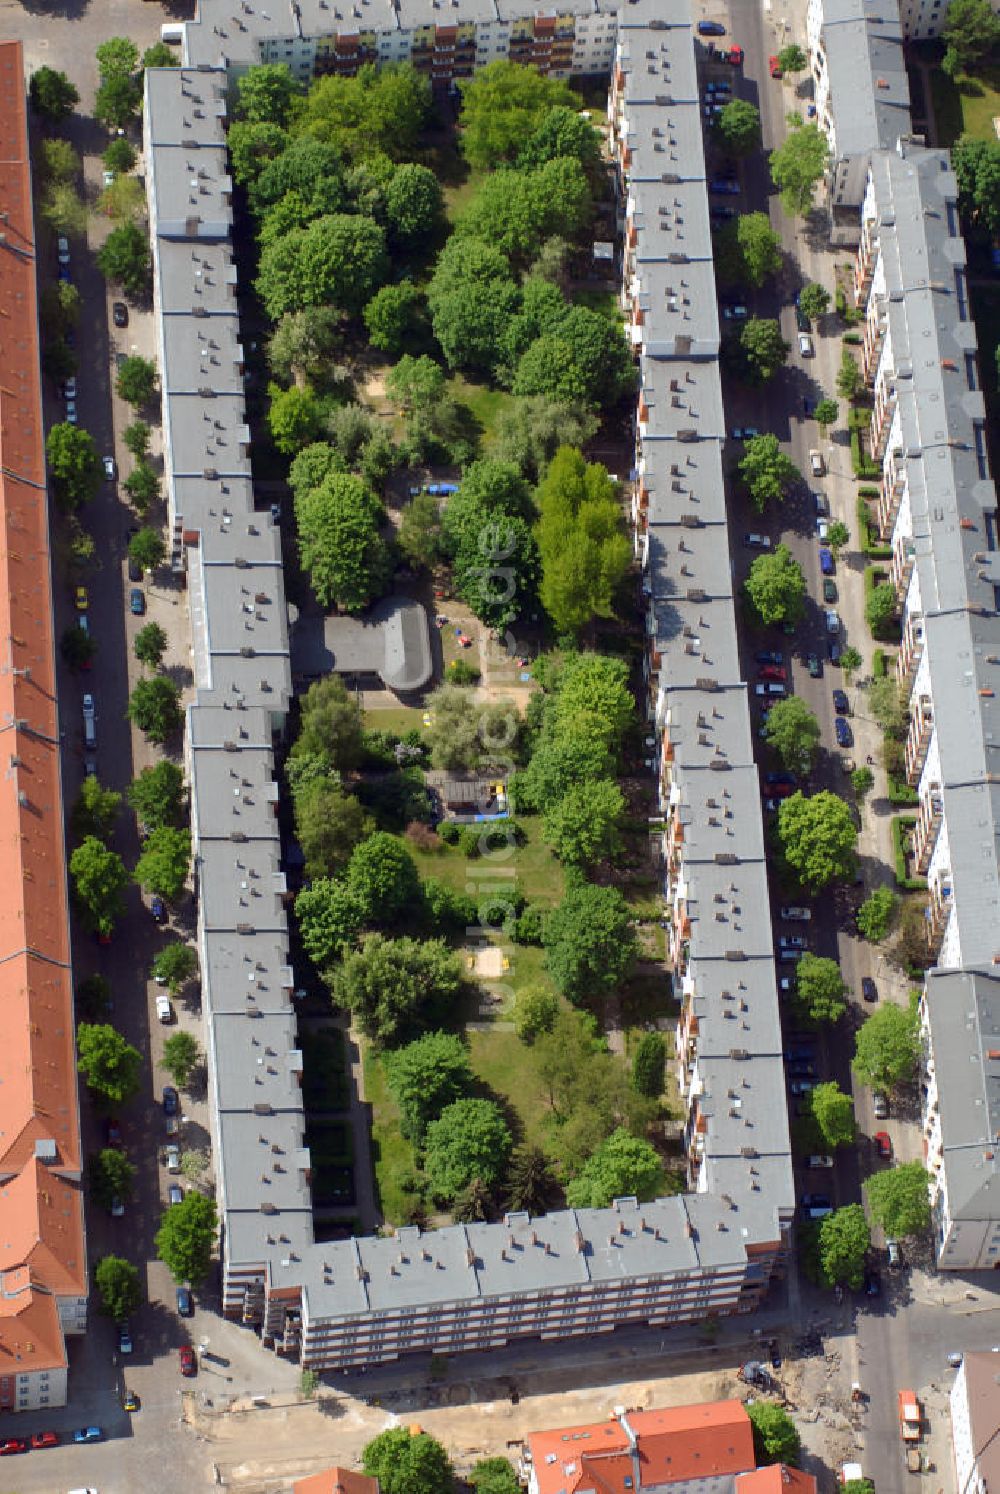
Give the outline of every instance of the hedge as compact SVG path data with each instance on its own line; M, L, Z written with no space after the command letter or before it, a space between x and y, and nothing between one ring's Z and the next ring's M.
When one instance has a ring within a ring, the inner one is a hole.
M904 848L904 840L916 825L916 818L900 816L892 819L892 836L896 882L899 887L907 891L924 891L927 886L926 879L917 877L910 878L906 877L906 858Z
M888 671L886 652L880 648L875 648L873 652L872 671L873 678L877 679L886 678Z
M890 804L896 807L909 807L919 802L919 793L904 780L888 774L888 796Z
M859 428L853 427L850 433L852 464L855 477L861 479L869 479L880 476L881 466L873 461L862 449Z

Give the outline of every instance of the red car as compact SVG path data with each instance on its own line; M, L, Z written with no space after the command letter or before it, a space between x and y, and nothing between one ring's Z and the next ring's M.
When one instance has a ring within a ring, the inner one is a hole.
M726 60L732 65L737 66L741 66L744 59L744 52L742 47L736 44L730 47L726 55Z
M183 1376L190 1377L195 1376L197 1372L197 1366L194 1351L190 1346L186 1345L179 1348L179 1363L180 1371Z
M781 799L789 797L798 791L794 786L788 783L778 783L770 786L770 796L776 798Z
M891 1159L892 1155L892 1146L891 1139L888 1133L883 1130L874 1134L873 1139L880 1157L886 1159Z
M40 1449L55 1446L59 1444L59 1438L57 1433L51 1430L32 1434L30 1440L32 1449Z
M28 1443L26 1439L20 1438L12 1438L0 1442L0 1456L23 1453L28 1452Z
M780 79L783 75L777 55L772 54L769 58L769 71L772 78Z
M781 665L769 664L760 667L758 671L758 677L763 680L767 680L784 683L787 681L787 671L785 667Z

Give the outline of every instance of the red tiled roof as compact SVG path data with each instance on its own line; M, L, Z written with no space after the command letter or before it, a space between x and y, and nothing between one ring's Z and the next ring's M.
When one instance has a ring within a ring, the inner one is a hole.
M48 1292L40 1289L38 1281L26 1267L0 1274L0 1377L65 1367L67 1360L57 1302Z
M336 1466L296 1481L293 1485L293 1494L379 1494L379 1481L362 1473L350 1471Z
M678 1482L750 1472L755 1468L752 1429L745 1408L738 1400L628 1413L624 1419L635 1438L639 1480L637 1489L627 1429L618 1419L577 1427L535 1433L527 1438L540 1494L575 1494L576 1489L597 1489L602 1494L633 1494Z
M80 1177L81 1163L50 566L50 553L39 357L37 284L22 46L19 42L0 43L0 315L4 354L0 382L0 865L0 1032L0 1269L6 1291L17 1282L17 1298L0 1300L0 1359L16 1359L27 1338L23 1326L31 1318L31 1334L52 1362L64 1363L56 1306L42 1291L86 1296L87 1284Z
M813 1476L781 1464L763 1467L753 1472L740 1475L736 1480L736 1494L816 1494L816 1481Z

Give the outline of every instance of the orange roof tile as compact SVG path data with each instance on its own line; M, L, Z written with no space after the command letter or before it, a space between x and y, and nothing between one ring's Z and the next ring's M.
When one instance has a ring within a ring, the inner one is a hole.
M640 1490L664 1487L675 1482L738 1474L755 1468L751 1423L742 1404L736 1400L631 1413L625 1418L636 1439ZM602 1494L627 1494L635 1488L633 1461L626 1429L615 1417L600 1423L532 1434L528 1440L540 1494L573 1494L578 1489L595 1488Z
M86 1294L86 1268L82 1203L78 1184L81 1162L50 565L50 552L39 359L38 299L22 46L18 41L0 44L0 314L4 354L0 378L0 862L4 872L0 898L0 1174L0 1265L6 1297L0 1304L0 1355L16 1357L29 1317L31 1333L54 1363L64 1363L57 1312L47 1292Z
M299 1480L293 1484L293 1494L379 1494L380 1487L378 1480L363 1474L338 1467L334 1467Z
M37 1281L26 1268L0 1273L0 1377L10 1375L66 1367L67 1360L57 1303L54 1297L39 1288Z
M736 1494L816 1494L816 1480L813 1476L781 1464L777 1464L761 1468L753 1472L740 1475L736 1481Z

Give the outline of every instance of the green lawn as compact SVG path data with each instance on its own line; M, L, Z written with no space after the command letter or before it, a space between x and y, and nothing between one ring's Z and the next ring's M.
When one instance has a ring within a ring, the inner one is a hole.
M412 729L423 730L423 710L418 707L407 707L396 705L384 708L376 706L365 707L364 724L367 729L391 731L401 735Z
M525 817L518 821L526 837L524 844L515 848L501 863L499 857L468 858L456 847L442 845L441 852L425 852L406 842L422 876L434 876L463 893L470 881L483 890L494 887L520 891L529 901L552 907L561 900L563 892L563 871L542 838L541 817ZM495 868L502 866L512 868L513 877L497 875Z
M366 1043L363 1058L366 1101L372 1106L372 1147L378 1203L386 1220L397 1225L410 1217L410 1208L415 1198L408 1184L416 1169L413 1147L401 1134L397 1107L388 1092L382 1067Z
M623 316L618 294L615 290L575 289L571 298L574 305L580 305L597 312L616 324L622 324Z
M469 1048L472 1069L478 1079L500 1098L515 1118L515 1143L526 1141L546 1148L546 1120L549 1113L546 1096L537 1076L531 1049L524 1046L512 1030L476 1031L469 1032Z
M446 186L444 190L444 205L446 220L453 226L458 220L487 174L487 172L470 169L464 180Z
M985 140L996 140L993 124L994 116L1000 115L1000 67L983 68L975 78L963 76L955 83L936 67L932 72L932 98L939 145L950 145L963 133Z
M449 391L453 398L470 410L480 431L480 439L483 446L488 447L495 438L495 429L498 416L511 405L513 397L509 392L479 383L471 382L462 375L453 375L449 382Z

